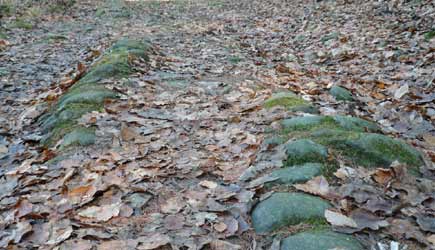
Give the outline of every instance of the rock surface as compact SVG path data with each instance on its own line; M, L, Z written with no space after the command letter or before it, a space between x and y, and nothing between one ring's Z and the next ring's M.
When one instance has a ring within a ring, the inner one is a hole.
M320 175L322 171L323 165L318 163L307 163L307 164L284 168L273 171L270 175L273 179L273 177L279 178L275 181L271 183L275 184L284 184L289 185L308 181L314 177Z
M334 85L334 86L331 87L330 92L330 93L336 100L341 101L353 101L354 99L350 91L342 87Z
M308 113L318 113L317 109L312 105L292 92L281 92L273 94L268 100L267 99L264 105L266 108L270 108L274 107L279 106L283 107L290 111L300 111Z
M328 153L327 148L308 139L302 139L290 142L286 145L286 149L287 159L285 165L289 166L307 163L315 163L322 162L326 161L328 157Z
M300 193L274 193L273 195L258 204L254 209L252 213L252 221L254 229L258 233L267 233L278 229L284 227L301 223L315 223L324 220L324 211L330 207L329 203L318 197Z
M317 231L312 231L299 233L288 237L282 241L281 246L281 250L330 250L334 249L347 250L363 250L363 248L359 242L352 236L333 232L328 230L321 230Z

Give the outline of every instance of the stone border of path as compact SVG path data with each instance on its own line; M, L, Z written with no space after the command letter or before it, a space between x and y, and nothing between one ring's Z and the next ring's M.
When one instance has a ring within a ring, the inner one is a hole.
M95 132L96 128L92 126L85 126L78 124L78 120L85 114L94 111L102 110L104 107L104 100L110 99L119 98L119 94L115 91L110 89L106 86L110 79L119 79L126 78L134 72L131 62L135 57L147 61L149 60L148 54L151 50L151 46L149 42L135 39L123 38L115 43L93 64L88 72L65 92L52 107L49 112L41 117L38 122L44 135L40 143L46 147L59 146L60 150L64 149L71 146L86 146L95 143Z
M356 117L336 115L332 116L313 115L318 109L292 92L283 92L275 94L265 102L265 108L280 106L290 111L301 111L309 114L289 118L280 122L281 130L270 130L272 136L264 143L278 145L284 153L281 168L273 171L269 174L258 178L251 181L251 186L260 183L265 183L267 187L289 185L306 182L319 175L330 177L338 167L337 157L343 160L350 166L362 166L367 168L388 167L395 161L407 164L411 173L418 174L419 167L425 164L422 154L404 141L381 134L381 129L374 123ZM327 224L325 218L325 210L331 207L329 202L313 195L297 192L278 192L271 195L257 204L252 211L252 224L256 233L265 234L301 223L313 225L313 229L297 233L282 240L280 250L322 250L333 249L362 250L363 246L351 235L333 232ZM248 169L244 177L260 171L253 169ZM340 99L349 101L354 99L348 96ZM336 91L330 95L336 95ZM260 166L259 170L265 169Z

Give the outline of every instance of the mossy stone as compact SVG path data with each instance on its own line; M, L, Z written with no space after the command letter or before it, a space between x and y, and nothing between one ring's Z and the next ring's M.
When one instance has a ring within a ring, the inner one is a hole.
M426 41L428 41L435 37L435 29L432 30L424 34L424 37Z
M279 106L283 107L290 111L300 111L308 113L318 113L318 110L312 105L295 94L291 92L280 92L274 94L267 100L266 101L264 105L265 108L270 108L274 107Z
M281 250L330 250L334 249L347 250L363 250L363 247L353 236L344 234L337 233L329 230L319 230L315 231L310 231L298 233L294 235L288 237L281 242Z
M40 119L40 123L44 132L48 132L41 141L46 146L54 146L59 140L63 138L62 148L74 145L78 145L85 146L91 144L95 141L94 128L85 128L77 125L77 120L83 115L94 110L98 110L102 108L106 99L119 97L117 93L105 87L99 80L106 80L110 78L122 78L127 76L133 72L130 62L132 56L140 57L147 60L147 53L151 48L149 43L132 39L121 39L108 50L91 68L88 73L68 90L58 101L50 114L44 116Z
M287 166L297 165L307 163L316 163L323 162L327 161L328 156L328 152L327 148L308 139L301 139L295 141L289 142L285 147L287 158L285 164Z
M283 168L273 171L269 176L279 178L271 183L274 184L281 184L290 185L305 182L311 179L316 176L321 175L323 167L323 165L318 163L306 163L306 164Z
M351 131L366 132L366 131L373 132L379 132L380 128L375 123L359 118L348 116L337 115L335 116L307 116L297 117L286 119L281 122L284 132L299 131L312 131L320 129L338 129Z
M83 115L90 112L101 109L104 105L101 103L70 103L65 105L63 109L57 111L50 115L49 117L45 118L41 124L41 128L44 132L60 124L77 119L78 119Z
M381 134L369 133L363 133L326 129L324 130L319 130L312 133L310 138L314 141L325 146L332 148L337 151L342 155L346 157L355 164L371 168L380 167L386 167L396 160L402 163L405 163L415 170L424 163L423 162L422 156L419 151L412 147L402 140L392 138Z
M353 101L354 99L350 91L342 87L334 85L335 86L332 86L329 92L336 100L341 101Z
M259 203L254 209L252 213L252 221L254 229L258 233L267 233L281 228L287 226L295 225L301 223L312 223L320 220L324 220L324 211L330 207L329 203L322 199L314 196L300 193L274 193L273 195Z
M64 109L66 105L73 103L78 103L85 104L83 103L92 104L99 104L103 103L105 99L113 98L117 98L118 96L116 93L108 89L103 88L105 89L95 89L80 93L67 93L59 102L57 106L57 110L59 110Z
M95 128L78 127L73 130L65 135L63 139L63 141L61 145L61 149L71 146L85 146L90 145L95 143Z

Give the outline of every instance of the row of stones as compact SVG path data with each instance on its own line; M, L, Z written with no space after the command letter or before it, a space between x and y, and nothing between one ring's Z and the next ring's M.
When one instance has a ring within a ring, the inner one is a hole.
M50 112L40 118L39 123L44 136L42 140L43 145L49 147L56 145L60 142L60 148L63 149L69 146L78 145L86 146L95 143L95 127L86 127L78 124L78 119L88 112L97 111L103 109L105 99L115 98L119 97L117 93L106 86L110 79L121 79L129 76L133 71L130 63L133 58L141 58L144 60L148 60L147 52L151 49L148 42L124 38L115 43L90 69L79 81L69 88L67 92L61 96Z
M369 168L383 166L387 167L394 161L406 163L414 173L418 174L418 167L424 163L420 152L402 141L380 134L381 130L376 124L362 119L348 116L320 116L314 106L290 92L274 94L265 104L266 108L277 106L282 106L288 110L305 112L311 115L295 117L281 121L281 129L264 142L268 144L284 144L286 159L282 168L272 172L265 179L270 181L265 187L270 187L274 185L289 185L306 182L316 176L323 175L330 177L337 167L336 158L341 157L351 166L363 166ZM331 231L325 223L324 213L331 205L321 198L306 194L295 192L283 192L274 194L257 204L252 213L252 223L256 232L262 234L270 232L301 223L318 225L317 229L298 233L288 237L282 241L281 250L319 250L336 249L359 250L363 248L357 240L352 236ZM341 100L352 100L352 98L346 98ZM334 90L333 95L338 94Z

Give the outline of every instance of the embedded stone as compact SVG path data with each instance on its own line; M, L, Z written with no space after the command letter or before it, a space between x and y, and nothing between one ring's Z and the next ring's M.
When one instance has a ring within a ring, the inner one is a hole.
M328 152L327 148L308 139L301 139L295 141L289 142L285 147L287 157L285 165L289 166L307 163L314 163L325 162L328 157Z
M341 101L353 101L354 99L350 91L342 87L334 85L335 86L332 86L329 92L336 100Z
M322 171L323 165L318 163L305 163L307 164L282 168L274 171L269 175L273 178L279 178L271 183L273 184L281 184L290 185L305 182L315 177L316 176L321 175Z
M294 235L288 237L284 239L281 243L281 250L329 250L333 249L354 250L363 250L363 247L353 236L334 232L329 230L319 230L315 231L310 231L298 233Z
M298 131L311 131L319 129L336 129L352 131L365 132L379 132L380 128L375 123L359 118L355 117L338 115L332 116L321 116L313 115L311 116L306 116L296 117L288 119L283 120L281 124L285 132Z
M354 164L371 168L382 167L388 167L396 160L402 163L408 164L412 169L417 170L419 166L423 165L423 160L420 152L403 141L380 134L370 133L364 133L326 129L316 131L311 134L310 138L314 141L320 144L333 149L348 159Z
M283 107L290 111L299 111L309 113L318 113L318 110L312 105L308 102L291 92L280 92L272 95L264 104L265 108L270 108L274 107L279 106Z
M321 198L301 193L275 193L268 198L260 202L254 209L252 213L252 221L254 229L258 233L266 233L288 226L295 225L301 223L315 223L320 221L324 221L324 211L330 207L329 203L322 199Z

